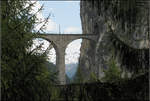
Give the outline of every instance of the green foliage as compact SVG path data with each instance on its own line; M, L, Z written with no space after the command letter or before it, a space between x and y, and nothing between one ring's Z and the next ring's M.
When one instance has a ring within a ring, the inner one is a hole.
M148 84L148 72L135 78L130 79L125 81L120 81L119 83L113 82L103 82L103 83L99 81L97 82L91 83L73 84L58 86L54 89L59 89L58 96L57 94L57 99L52 99L55 101L123 101L127 100L128 101L132 100L141 101L148 101L149 97Z
M115 82L121 79L121 72L119 68L116 64L114 59L111 59L109 63L109 68L105 70L104 71L104 77L102 79L103 81L110 82Z
M98 78L94 72L91 72L90 74L90 78L89 82L95 82L99 81Z
M46 64L47 54L45 53L41 53L33 52L28 50L32 45L33 44L32 40L34 37L36 35L31 33L34 32L34 28L37 20L36 15L30 13L33 3L30 4L25 8L27 1L28 0L8 0L4 1L4 0L1 3L1 13L0 11L1 16L2 34L1 33L2 41L1 39L2 46L1 67L1 83L2 101L49 101L51 96L51 85L56 82L54 82L55 76L51 74L50 70L48 69ZM39 11L41 10L40 8Z
M54 87L53 88L52 86L51 91L53 91L51 95L51 97L50 101L60 101L57 99L59 99L62 92L61 93L60 88ZM63 91L63 93L64 93L64 92Z

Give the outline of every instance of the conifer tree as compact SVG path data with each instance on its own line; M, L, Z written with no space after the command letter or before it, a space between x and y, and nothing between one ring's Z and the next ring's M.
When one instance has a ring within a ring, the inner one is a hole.
M46 62L47 57L47 53L39 53L27 50L32 46L33 42L33 38L37 35L35 34L31 34L35 32L34 29L36 23L37 25L37 18L35 14L31 14L30 12L34 3L31 2L27 0L7 0L5 1L1 1L1 23L2 27L1 38L2 47L1 66L1 85L2 101L50 101L51 94L50 93L51 85L55 79L48 69L47 69L45 64ZM38 46L35 50L39 48ZM39 11L41 10L40 8Z

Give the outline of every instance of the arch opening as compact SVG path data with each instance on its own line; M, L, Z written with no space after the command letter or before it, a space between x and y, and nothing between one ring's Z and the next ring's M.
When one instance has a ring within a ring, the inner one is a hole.
M65 51L65 65L66 79L66 83L76 83L75 78L76 78L76 74L77 74L79 67L80 69L79 64L79 58L82 57L80 56L85 54L80 54L80 51L85 52L83 51L88 51L86 50L84 50L80 47L84 47L86 48L84 49L89 49L85 47L87 47L89 46L84 46L85 44L81 46L81 45L83 42L89 44L90 42L93 43L93 40L86 38L78 38L80 39L75 39L68 44ZM84 69L87 71L90 71L90 59L88 59L88 56L85 60L85 64L83 65L89 65L85 67L89 67ZM85 53L86 55L86 52Z
M77 70L78 65L78 61L80 54L80 50L82 39L77 39L73 41L68 44L65 51L65 67L66 77L67 75L66 81L74 76Z
M33 41L33 43L29 50L29 51L33 51L33 54L35 52L39 54L46 52L47 52L47 65L52 67L56 67L56 48L57 48L55 44L52 44L54 43L50 41L43 38L34 38Z

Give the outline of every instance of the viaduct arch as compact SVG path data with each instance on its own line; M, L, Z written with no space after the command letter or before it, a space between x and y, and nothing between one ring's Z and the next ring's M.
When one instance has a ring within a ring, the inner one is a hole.
M66 84L65 69L65 51L68 44L73 41L77 39L87 39L95 42L96 41L98 37L97 38L97 34L39 34L38 33L37 38L41 38L45 39L53 44L54 47L56 51L56 65L58 73L58 79L60 84L62 85Z

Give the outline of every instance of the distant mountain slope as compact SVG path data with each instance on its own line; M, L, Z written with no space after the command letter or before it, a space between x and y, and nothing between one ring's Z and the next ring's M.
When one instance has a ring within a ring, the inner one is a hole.
M66 74L69 78L73 78L73 77L75 74L76 73L78 64L77 63L73 63L71 64L67 64L66 67Z
M76 73L78 64L74 63L70 64L67 64L66 67L66 74L68 78L73 78L73 77L75 74ZM57 70L56 69L56 65L48 61L47 60L46 65L47 67L50 71L55 73Z

